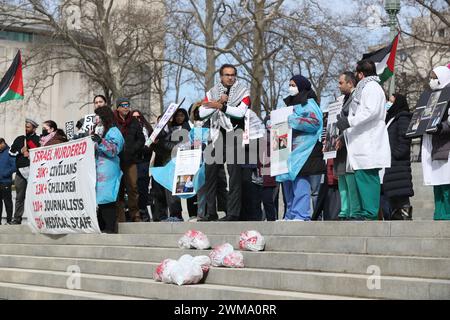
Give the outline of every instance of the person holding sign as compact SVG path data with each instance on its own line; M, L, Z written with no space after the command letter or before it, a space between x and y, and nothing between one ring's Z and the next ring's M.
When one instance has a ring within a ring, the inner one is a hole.
M353 95L353 101L350 106L348 117L338 116L337 126L343 132L347 142L348 158L348 165L355 173L356 185L361 211L354 219L359 220L378 220L378 214L380 206L381 185L379 174L380 169L391 167L391 153L387 129L385 121L386 115L386 98L383 89L379 83L380 79L377 75L375 63L369 60L363 60L357 63L356 72L356 77L359 82Z
M25 199L30 165L29 150L31 149L40 147L39 138L36 133L36 131L39 125L34 121L30 119L26 119L25 124L25 128L26 136L23 135L16 138L13 143L10 150L10 155L16 158L16 167L17 169L14 183L16 190L16 197L14 219L12 224L21 224L22 217L24 212Z
M54 145L66 142L68 141L67 137L63 130L59 129L58 129L57 125L54 121L50 120L48 120L43 123L42 128L42 133L40 139L40 144L43 148L43 146L47 146Z
M117 216L116 218L116 203L121 181L122 173L120 166L119 154L123 150L124 140L120 130L114 124L114 115L110 108L105 106L96 109L95 112L98 117L96 125L94 129L96 133L91 136L95 143L96 157L96 169L97 173L96 186L96 197L98 208L98 216L100 229L106 233L115 233Z
M125 190L128 197L128 205L130 217L133 222L139 222L141 221L138 203L138 190L137 183L138 177L137 164L139 161L140 156L145 143L145 139L140 123L132 116L131 109L131 104L129 98L119 98L116 103L117 109L114 113L117 126L121 132L125 141L123 151L120 155L120 162L123 175L121 188L119 196L118 215L118 222L125 222Z
M422 165L425 185L434 186L435 205L434 220L450 220L450 165L449 161L450 143L450 126L448 122L448 104L442 122L437 126L437 130L432 134L424 134L422 146ZM450 85L450 68L443 66L434 69L431 73L430 87L433 91L442 90Z
M323 114L317 102L317 97L312 88L310 81L301 75L297 75L290 79L289 88L290 96L284 100L287 106L294 106L294 113L289 116L288 121L289 125L293 130L292 152L289 156L288 163L289 173L277 176L276 180L283 183L283 189L286 200L287 209L285 216L285 220L311 221L311 185L315 177L325 173L326 169L322 151L323 147L320 141L323 129Z

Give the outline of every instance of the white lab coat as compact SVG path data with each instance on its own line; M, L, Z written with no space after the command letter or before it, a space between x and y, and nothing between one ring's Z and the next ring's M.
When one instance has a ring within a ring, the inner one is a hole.
M345 137L347 142L348 156L348 163L353 170L362 170L390 168L391 164L391 153L387 128L385 121L386 115L386 111L385 107L386 101L385 95L381 86L377 82L373 81L368 83L362 91L361 102L356 108L353 103L350 107L348 120L351 127L345 131Z
M432 135L428 134L424 134L423 138L422 147L422 163L424 182L424 186L431 186L450 185L450 161L432 161Z

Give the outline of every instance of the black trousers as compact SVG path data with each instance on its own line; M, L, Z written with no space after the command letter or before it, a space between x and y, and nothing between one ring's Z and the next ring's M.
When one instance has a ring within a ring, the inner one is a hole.
M116 223L117 217L116 213L117 209L116 202L111 202L113 203L103 204L99 205L98 212L97 214L100 228L100 230L105 232L108 233L115 233Z
M0 184L0 225L2 220L3 204L4 203L6 211L7 218L7 222L10 223L12 219L13 212L12 193L11 184Z
M137 183L139 196L138 200L138 204L141 217L142 221L146 222L150 221L150 218L147 206L149 201L149 193L148 188L150 183L149 168L149 162L141 163L137 164L138 174L138 178Z

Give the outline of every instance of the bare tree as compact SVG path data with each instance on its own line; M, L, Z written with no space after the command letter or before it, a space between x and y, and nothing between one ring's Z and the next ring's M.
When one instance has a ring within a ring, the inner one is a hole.
M11 28L18 25L40 31L42 37L32 49L27 59L27 65L39 71L39 75L34 77L33 92L37 99L47 87L51 86L56 75L66 72L82 73L91 86L101 88L109 100L122 96L137 97L149 94L154 83L155 71L152 56L162 56L164 36L163 23L164 11L160 1L152 0L141 0L134 2L126 2L122 7L111 0L65 0L61 1L27 0L3 1L11 5L1 5L0 14L3 27ZM147 21L152 21L150 27Z

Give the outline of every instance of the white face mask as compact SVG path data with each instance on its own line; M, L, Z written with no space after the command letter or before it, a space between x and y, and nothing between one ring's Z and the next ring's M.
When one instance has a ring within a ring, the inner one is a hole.
M393 105L393 103L391 102L387 102L385 106L386 110L388 111Z
M299 92L298 87L291 87L290 85L289 90L290 97L291 96L297 96L295 95L299 94Z
M99 136L103 137L104 132L104 128L102 124L98 124L95 129L95 134L99 135Z
M440 83L438 79L431 79L429 84L431 89L433 90L437 90L441 89L441 87Z

